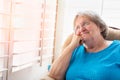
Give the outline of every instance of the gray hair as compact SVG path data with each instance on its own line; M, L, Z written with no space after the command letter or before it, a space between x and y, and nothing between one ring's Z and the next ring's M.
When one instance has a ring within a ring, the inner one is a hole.
M76 19L81 16L83 16L87 18L91 21L95 23L101 30L101 34L105 40L106 37L108 32L108 28L104 21L98 16L100 15L98 15L94 12L90 11L86 11L84 12L80 12L75 16L74 23L74 27L75 25Z

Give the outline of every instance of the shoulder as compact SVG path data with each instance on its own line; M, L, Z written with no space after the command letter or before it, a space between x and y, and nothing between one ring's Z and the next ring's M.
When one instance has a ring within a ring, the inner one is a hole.
M112 46L110 45L115 46L120 46L120 40L115 40L111 41L107 41L108 46Z
M109 46L106 50L107 53L108 51L107 57L111 58L110 59L110 61L115 61L120 62L120 41L118 40L114 40L112 41L107 41L109 44Z
M114 44L116 44L116 49L118 49L120 55L120 40L114 40Z
M114 40L113 43L114 44L118 46L120 46L120 40Z
M83 51L84 51L84 46L82 45L78 46L73 52L74 53L79 53Z
M114 51L115 55L114 53L115 56L114 56L117 60L118 58L120 62L120 41L119 40L115 40L112 42L113 48L111 51Z
M72 59L74 59L78 56L82 55L83 52L84 54L84 47L85 46L81 45L76 48L74 50L72 54L71 60Z
M105 50L109 52L109 53L113 53L112 52L117 54L120 55L120 41L118 40L114 40L112 41L107 41L108 45L108 46Z

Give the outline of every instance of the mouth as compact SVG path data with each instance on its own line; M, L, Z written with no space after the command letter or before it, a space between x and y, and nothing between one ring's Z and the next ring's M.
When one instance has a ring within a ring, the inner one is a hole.
M90 33L88 32L85 32L81 33L81 36L84 37Z
M90 33L88 32L82 32L81 35L88 34Z

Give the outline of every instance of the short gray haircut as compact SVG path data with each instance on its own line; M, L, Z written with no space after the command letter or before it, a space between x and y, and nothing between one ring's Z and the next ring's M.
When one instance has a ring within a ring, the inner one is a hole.
M87 18L91 21L95 23L101 30L101 34L105 40L106 37L108 32L108 28L104 21L99 17L99 15L92 11L86 11L84 12L80 12L75 16L74 21L74 27L75 25L76 19L81 16L82 18L82 16Z

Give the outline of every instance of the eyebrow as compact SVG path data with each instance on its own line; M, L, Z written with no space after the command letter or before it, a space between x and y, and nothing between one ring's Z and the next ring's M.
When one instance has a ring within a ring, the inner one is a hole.
M86 23L90 23L92 21L87 21L89 20L85 21L81 22L83 23L78 23L78 24L82 25Z

